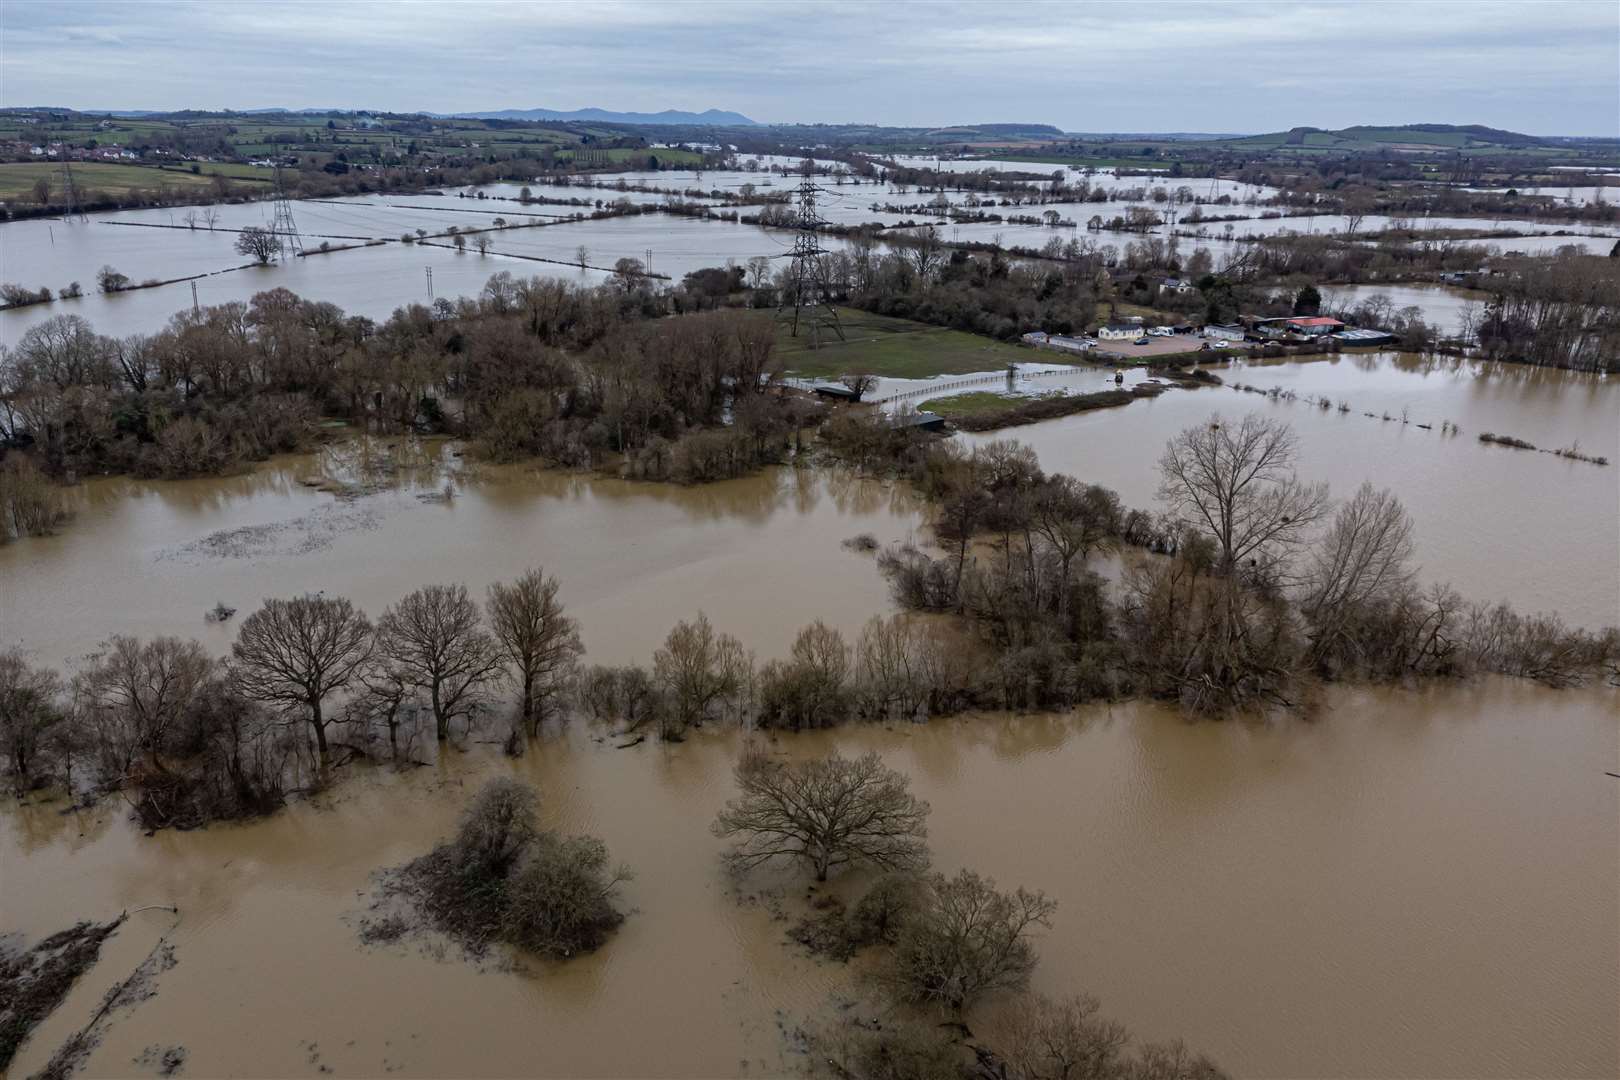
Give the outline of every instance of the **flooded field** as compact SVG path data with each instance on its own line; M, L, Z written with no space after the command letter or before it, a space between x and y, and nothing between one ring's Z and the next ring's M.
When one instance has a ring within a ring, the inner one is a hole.
M1053 930L1040 936L1035 989L1055 994L1089 990L1142 1038L1184 1037L1240 1077L1609 1077L1617 1071L1617 785L1601 773L1616 760L1613 691L1558 692L1493 680L1427 692L1336 693L1317 723L1193 724L1154 706L1094 707L1066 717L990 717L782 738L773 750L792 756L877 750L932 804L930 839L938 869L975 868L999 881L1044 889L1059 902ZM730 732L618 750L579 727L550 734L515 765L482 747L426 770L364 772L266 822L145 838L124 821L119 803L64 817L48 807L0 816L7 924L31 936L142 904L177 903L174 969L159 976L156 995L113 1023L84 1075L126 1077L149 1044L186 1046L188 1075L772 1076L801 1066L782 1033L825 1010L829 994L853 990L850 970L809 960L783 933L803 910L803 880L763 872L733 889L707 826L730 791L739 737ZM563 965L477 966L411 943L366 948L355 937L373 870L408 860L446 835L470 791L487 775L510 770L539 787L545 825L597 834L638 873L625 892L631 917L601 952ZM155 910L133 916L92 972L16 1061L14 1075L30 1074L176 920ZM832 887L853 895L863 882L850 877Z
M519 468L484 468L446 480L452 461L442 445L428 452L427 463L374 493L342 498L299 482L352 472L355 462L307 456L280 458L245 476L173 482L97 481L76 489L76 518L59 535L0 546L7 644L20 644L55 664L83 654L110 633L195 635L217 653L227 650L235 627L205 623L202 616L218 599L247 613L265 598L321 590L350 597L373 615L420 584L460 580L481 598L487 584L541 565L563 582L563 599L580 621L590 660L605 663L645 662L675 622L703 612L766 658L784 653L800 627L820 617L853 637L870 615L890 609L872 558L844 551L841 541L867 531L885 544L912 538L923 527L922 504L904 491L827 472L779 469L736 481L686 488Z
M1613 687L1563 692L1488 678L1418 691L1333 689L1312 721L1193 723L1160 706L1131 703L1056 716L987 716L779 738L781 755L878 751L930 802L935 864L1048 891L1060 904L1034 983L1044 993L1090 992L1144 1039L1182 1037L1241 1077L1611 1077L1620 1072L1620 889L1613 858L1620 841L1620 712ZM813 961L783 935L806 905L802 879L762 873L737 886L722 873L709 822L730 793L741 733L709 729L684 743L629 747L580 722L554 726L515 764L479 741L407 773L353 766L332 790L263 822L143 837L116 798L77 814L46 806L0 811L0 929L33 937L154 903L181 909L137 913L12 1067L29 1076L171 926L177 966L157 979L157 995L116 1020L87 1064L87 1076L129 1076L148 1046L185 1046L188 1075L777 1076L803 1066L786 1035L856 987L850 968ZM884 544L927 538L928 507L901 487L827 471L771 469L749 478L692 489L465 461L443 441L405 448L351 440L228 477L176 482L96 480L71 489L75 518L57 535L0 546L0 641L69 670L111 633L193 636L223 655L236 627L203 619L217 601L249 612L265 598L319 591L350 597L373 616L419 584L462 581L474 594L537 565L557 576L593 663L645 662L674 623L701 611L765 660L785 654L798 628L819 617L849 635L893 606L872 558L841 546L861 532ZM1479 444L1483 430L1620 459L1620 383L1584 374L1376 353L1214 368L1226 383L999 433L1034 446L1045 467L1116 488L1128 505L1152 508L1163 443L1184 427L1256 409L1288 420L1300 434L1300 473L1346 497L1364 478L1395 490L1413 515L1423 578L1593 627L1620 619L1620 469ZM481 780L509 770L540 788L546 826L597 834L633 870L627 924L600 952L564 965L471 963L418 942L369 948L356 938L373 871L406 861L441 840ZM599 272L515 258L568 258L584 242L595 265L652 250L652 270L671 274L774 250L781 238L753 227L644 215L505 233L490 256L395 244L201 278L203 304L282 286L378 318L411 299L474 293L493 271L600 277ZM0 229L0 243L31 245L55 279L110 260L137 277L139 252L163 250L165 273L224 270L237 262L225 233L34 223ZM310 222L377 237L510 210L448 195L312 204ZM106 334L153 330L191 295L186 285L23 309L0 317L1 340L54 313L81 312ZM1025 391L1106 389L1111 370L1030 368ZM1427 291L1410 301L1439 311L1456 294ZM849 897L866 883L856 875L832 886ZM746 182L705 172L694 184Z
M1361 353L1290 362L1235 362L1214 367L1226 387L1171 391L1155 399L966 439L1016 438L1035 448L1044 467L1115 488L1129 506L1151 507L1157 491L1156 463L1169 437L1218 413L1232 418L1254 409L1287 421L1299 432L1301 477L1329 482L1336 497L1348 497L1364 479L1395 491L1416 522L1417 557L1425 581L1448 581L1473 599L1505 600L1526 611L1555 611L1572 623L1596 628L1620 620L1620 477L1620 383L1589 374L1391 353ZM1480 444L1478 434L1511 434L1548 450L1577 443L1586 453L1609 456L1609 467ZM1294 393L1293 401L1233 390L1238 384ZM1077 373L1085 390L1098 389L1094 370ZM1441 422L1449 420L1463 429L1459 435L1442 435ZM1335 404L1326 410L1309 401L1325 397ZM1062 377L1036 379L1045 387Z

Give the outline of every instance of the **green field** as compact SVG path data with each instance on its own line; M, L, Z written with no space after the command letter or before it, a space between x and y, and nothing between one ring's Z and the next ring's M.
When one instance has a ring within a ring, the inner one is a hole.
M898 378L924 378L946 374L961 374L1002 370L1009 364L1032 359L1029 351L988 338L840 307L839 316L846 340L811 350L805 337L791 338L784 327L778 328L777 351L786 372L804 378L829 378L844 374L861 373Z
M209 186L213 181L209 171L217 170L236 180L266 178L266 171L231 165L204 165L202 174L193 174L187 169L165 169L147 165L94 162L74 162L72 171L76 185L83 191L101 191L118 196L134 189L149 190L167 186L180 188ZM35 183L42 176L50 182L54 194L63 189L62 168L59 162L0 163L0 198L30 197Z

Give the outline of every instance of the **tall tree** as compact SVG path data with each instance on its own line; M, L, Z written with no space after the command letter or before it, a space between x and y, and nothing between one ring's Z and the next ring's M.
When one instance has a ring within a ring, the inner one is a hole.
M441 741L448 739L452 720L471 716L482 703L484 692L500 676L501 654L495 639L483 628L480 611L462 584L424 586L404 598L386 611L377 624L377 650L407 679L429 697L435 720L436 738Z
M232 647L232 674L239 689L248 698L284 708L304 711L320 752L326 754L328 747L323 702L332 693L350 685L372 654L372 627L366 616L347 599L307 595L290 599L271 599L245 620Z
M1303 484L1296 475L1297 439L1290 425L1252 412L1233 425L1216 415L1206 424L1188 428L1169 441L1159 464L1161 479L1159 497L1188 525L1208 535L1216 544L1219 568L1225 573L1241 572L1268 579L1329 509L1326 484Z
M489 586L486 610L503 658L515 670L522 689L522 718L532 731L537 730L548 702L561 691L584 649L579 636L577 621L567 615L559 596L559 581L536 567L510 584L494 583Z

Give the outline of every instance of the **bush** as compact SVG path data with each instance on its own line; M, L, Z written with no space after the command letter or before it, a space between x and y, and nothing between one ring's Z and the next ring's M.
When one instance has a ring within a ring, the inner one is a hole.
M625 917L611 903L620 885L631 875L623 868L608 872L606 847L600 839L584 836L562 838L542 833L530 847L507 885L503 937L517 946L552 958L564 958L598 948Z
M454 839L402 868L396 876L401 889L431 925L455 938L470 952L479 955L491 940L500 940L548 957L565 958L598 948L624 918L612 905L620 884L630 877L628 869L607 870L607 850L601 841L590 837L561 837L538 828L538 797L529 787L510 777L487 781L465 812Z

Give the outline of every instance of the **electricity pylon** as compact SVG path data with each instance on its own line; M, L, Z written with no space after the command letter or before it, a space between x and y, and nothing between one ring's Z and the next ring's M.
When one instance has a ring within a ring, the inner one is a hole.
M828 252L819 244L819 230L827 224L816 211L816 198L820 191L807 170L798 189L798 210L794 226L796 232L786 287L779 302L777 319L790 325L790 336L797 337L802 323L809 333L811 348L817 347L828 330L842 341L844 336L836 309L831 302L831 291L827 282L823 258ZM792 311L787 311L788 291L792 293Z

